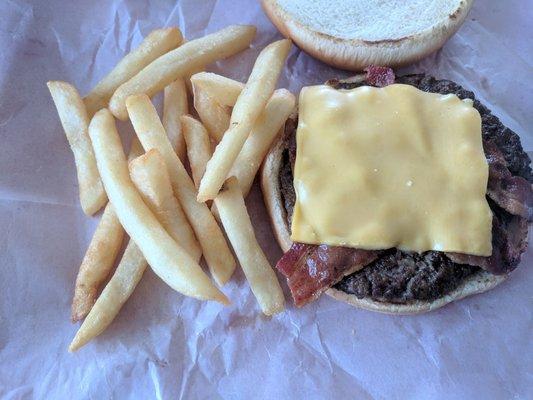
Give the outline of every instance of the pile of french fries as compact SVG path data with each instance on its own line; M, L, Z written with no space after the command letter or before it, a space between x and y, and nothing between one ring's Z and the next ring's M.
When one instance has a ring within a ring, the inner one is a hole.
M72 321L83 321L69 348L75 351L105 330L113 320L136 287L148 265L169 286L186 296L229 304L229 300L220 289L232 277L236 262L217 219L221 224L263 313L270 316L284 310L284 297L276 276L258 243L244 202L264 157L295 106L295 98L288 90L275 88L291 45L287 39L274 42L261 51L246 84L204 71L208 64L241 52L249 46L255 35L254 26L231 26L204 37L186 42L178 28L167 28L153 31L83 98L72 84L56 81L47 83L75 159L82 210L89 216L104 208L101 218L79 269L72 304ZM126 157L114 120L130 120L136 134ZM162 120L149 98L164 90ZM202 256L207 264L212 280L199 265ZM125 234L130 238L118 262ZM193 108L189 108L188 94L193 96Z

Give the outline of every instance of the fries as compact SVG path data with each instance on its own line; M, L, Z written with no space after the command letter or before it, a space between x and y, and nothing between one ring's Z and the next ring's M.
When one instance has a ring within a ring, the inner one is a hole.
M135 289L148 265L170 287L186 296L229 304L229 300L203 271L198 262L204 256L212 277L218 285L226 284L237 266L229 245L230 241L263 313L272 315L284 309L284 297L275 273L257 242L244 201L264 157L295 105L295 97L285 89L275 90L280 73L291 46L290 40L281 40L268 45L259 55L246 84L212 73L203 72L206 65L244 50L255 36L256 27L243 25L233 25L207 36L185 43L178 28L159 29L152 32L105 76L83 100L73 86L63 82L47 82L75 159L79 184L80 202L85 213L91 215L107 204L80 267L76 282L72 305L72 321L84 320L69 347L69 351L75 351L103 332L111 323ZM127 161L113 117L126 121L130 117L135 133ZM111 272L126 232L130 238L117 269L99 296L98 291ZM149 98L164 89L163 115L161 120ZM190 93L199 119L189 116ZM220 217L229 241L225 237L213 214ZM188 158L192 179L182 163ZM214 199L212 214L205 202Z
M229 127L230 121L230 111L228 107L222 106L211 97L203 88L197 87L193 83L193 90L194 106L202 122L207 129L211 138L217 143L221 140L223 135Z
M285 89L279 89L274 92L265 109L256 122L251 132L230 171L228 177L235 176L238 180L239 186L244 197L246 198L252 186L256 174L272 143L279 133L295 105L295 99L294 95ZM215 204L210 208L213 214L219 221L219 215Z
M124 231L112 205L108 202L101 217L82 262L77 276L73 300L71 310L71 318L74 323L84 318L92 308L97 296L97 293L101 285L107 278L113 267L115 260L123 241ZM132 142L129 157L132 159L143 154L143 149L136 137Z
M218 284L222 285L228 281L235 268L235 261L220 229L211 213L205 204L196 202L196 188L179 159L172 149L157 113L148 96L142 94L128 97L127 108L134 128L145 150L157 149L165 160L174 192L183 208L201 246L206 260L212 275Z
M107 192L122 225L133 241L138 245L146 259L156 274L160 276L169 286L185 295L201 299L215 300L227 304L228 300L224 294L217 289L190 255L169 236L143 201L130 179L127 164L112 115L107 109L102 109L95 114L89 126L89 133L94 147L98 168Z
M245 84L214 73L204 72L198 72L190 77L193 87L201 88L206 92L216 101L223 106L234 107L238 97L244 88Z
M208 133L202 124L190 116L182 116L181 119L182 129L186 144L188 158L195 185L197 188L205 171L206 165L212 154L211 148L211 144Z
M262 112L274 90L280 73L291 46L291 42L285 39L268 45L258 57L245 87L239 96L232 112L229 128L216 148L213 156L208 163L198 191L197 200L201 202L215 198L234 162L242 148L256 120Z
M271 315L281 312L284 308L284 298L282 290L276 276L264 254L257 242L251 222L236 178L231 176L225 183L224 187L214 201L218 209L225 230L253 292L264 314Z
M294 95L285 89L280 89L275 91L256 123L227 176L237 176L244 198L248 194L258 169L270 146L294 107L295 101ZM198 93L205 93L205 96L212 96L211 101L232 107L244 87L243 83L213 73L201 72L191 76L191 82Z
M109 100L112 95L119 86L130 79L145 67L157 58L180 45L183 40L180 30L176 28L166 28L152 31L141 43L136 49L132 51L123 58L106 77L104 77L84 99L88 112L91 116L100 109L106 107Z
M107 278L113 267L114 262L122 244L124 235L124 231L116 215L112 205L108 204L105 209L82 262L77 276L74 295L71 310L71 318L74 323L81 320L87 315L93 306L100 286Z
M186 72L184 74L182 78L184 81L187 91L188 96L193 94L191 79L192 76L198 73L205 71L205 65L200 65L202 66L195 66L194 68L190 69Z
M227 177L234 176L237 178L244 197L248 194L253 183L256 174L273 141L283 127L285 122L295 106L295 99L294 95L285 89L277 89L268 102L264 111L256 121L250 134L229 173Z
M111 112L118 118L122 120L127 120L126 100L130 95L144 93L151 97L178 77L183 76L189 71L220 59L226 58L243 50L248 46L255 35L256 30L254 26L238 25L233 25L214 33L186 43L174 50L160 57L147 66L136 75L118 88L111 98L109 104Z
M133 182L139 191L143 200L172 238L189 253L190 256L198 262L202 254L200 246L195 237L192 229L181 207L173 194L169 176L163 158L157 150L153 149L129 163L130 175Z
M134 136L132 139L130 146L130 151L128 157L128 163L132 161L136 158L144 154L144 150L138 138L139 137Z
M145 270L147 263L139 248L130 240L119 264L112 277L96 301L89 302L90 306L82 317L76 319L76 321L86 317L68 351L74 351L104 331L118 313L121 307L130 296ZM98 286L103 282L109 273L114 262L124 235L124 230L111 204L109 202L94 235L86 255L93 250L97 256L92 258L94 265L87 267L93 271L97 268L101 271L101 275ZM144 151L138 139L134 137L131 144L128 160L132 160L142 155ZM115 256L109 258L107 271L101 266L105 263L100 259L111 252L108 248L113 241L117 244ZM107 224L105 216L108 208L112 210L112 219ZM117 238L117 232L109 227L118 225L119 227L120 243ZM77 284L83 269L83 263L78 276ZM100 238L95 246L93 243L96 238ZM73 321L74 319L74 307L75 301L73 301Z
M89 120L85 106L77 90L71 85L65 82L55 81L50 81L47 84L54 102L66 136L74 155L77 173L79 188L79 194L81 206L85 214L92 215L105 205L108 200L97 169L94 153L88 133Z
M186 87L183 78L179 78L164 88L164 92L163 113L162 122L172 147L182 162L184 162L186 152L185 143L181 129L180 116L188 114L188 103Z
M142 253L135 243L131 239L126 248L122 258L113 276L100 295L76 334L69 347L69 352L74 352L105 330L116 316L139 282L148 264Z

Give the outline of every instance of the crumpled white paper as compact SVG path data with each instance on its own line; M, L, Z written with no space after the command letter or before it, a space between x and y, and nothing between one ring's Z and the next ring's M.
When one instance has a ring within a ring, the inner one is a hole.
M223 399L315 398L400 399L528 398L533 393L532 302L532 255L530 250L510 279L490 293L473 297L422 316L389 316L356 309L326 297L302 309L295 309L285 287L288 304L287 312L269 319L261 314L240 270L224 290L234 303L228 307L183 297L169 288L148 269L135 292L108 330L99 338L73 355L66 350L77 328L69 322L70 305L76 273L97 221L84 217L79 206L74 162L44 82L51 79L68 80L85 93L129 50L154 28L177 24L190 39L234 23L251 23L258 26L258 35L251 50L213 66L213 70L244 81L260 48L280 36L254 0L128 1L43 1L3 0L0 5L0 267L0 397L7 399L45 398L50 399L91 398ZM533 150L533 122L531 21L533 9L527 1L477 1L461 30L438 52L402 72L427 72L441 78L450 78L472 90L511 128L520 134L525 150ZM329 78L348 74L327 66L294 48L290 55L280 85L297 93L301 86L320 83ZM248 200L257 236L272 263L280 256L256 185Z

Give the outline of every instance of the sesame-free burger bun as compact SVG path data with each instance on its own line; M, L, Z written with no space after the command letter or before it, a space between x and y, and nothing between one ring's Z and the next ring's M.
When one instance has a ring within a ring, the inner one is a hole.
M351 70L361 70L370 65L383 65L394 67L410 64L426 56L440 48L450 36L456 32L464 21L474 0L409 0L340 0L336 1L324 0L262 0L263 8L270 19L283 35L290 38L302 49L314 57L336 67Z

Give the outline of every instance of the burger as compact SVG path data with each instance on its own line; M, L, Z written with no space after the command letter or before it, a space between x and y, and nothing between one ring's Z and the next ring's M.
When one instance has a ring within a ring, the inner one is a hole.
M276 267L286 278L296 306L302 306L316 299L323 293L357 307L379 312L407 314L427 312L468 296L489 290L503 282L518 265L528 242L528 224L533 216L532 173L529 156L523 150L518 135L508 128L468 91L454 82L420 74L396 77L390 67L368 67L365 73L346 80L333 79L322 85L301 89L298 114L287 120L284 132L270 150L262 169L262 190L275 235L284 253Z

